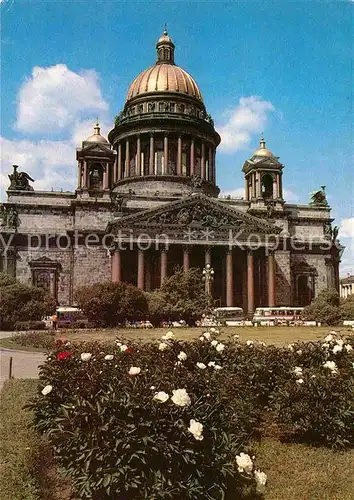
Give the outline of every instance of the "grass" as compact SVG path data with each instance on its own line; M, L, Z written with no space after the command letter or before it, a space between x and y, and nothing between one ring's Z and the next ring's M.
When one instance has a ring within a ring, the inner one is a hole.
M230 335L239 334L241 342L249 339L262 341L268 344L273 344L277 346L287 345L289 343L297 341L317 341L327 335L329 331L334 330L343 334L350 332L347 327L282 327L229 327L221 329L221 339L226 339ZM124 328L120 329L75 330L63 329L59 330L53 338L59 338L62 336L71 341L114 341L117 336L135 340L150 341L155 339L159 339L169 330L165 328L147 329L137 329ZM198 338L206 328L171 328L175 335L176 339L185 340ZM36 352L45 350L28 346L21 346L14 341L12 337L0 339L0 348L16 349ZM46 332L49 337L51 332Z
M36 433L29 425L32 418L31 412L22 408L36 392L38 381L33 379L12 379L6 381L1 392L0 419L0 499L5 500L68 500L70 496L70 489L68 481L60 475L57 468L53 462L49 444Z
M354 476L353 472L354 456L354 450L340 452L321 447L316 448L301 444L282 443L272 438L266 438L252 447L255 454L257 466L267 474L268 478L265 500L354 500Z
M12 500L39 500L38 487L34 472L40 456L40 449L39 440L34 430L28 428L31 418L30 414L21 408L36 391L37 381L30 379L26 380L12 380L6 381L1 394L0 419L0 498Z

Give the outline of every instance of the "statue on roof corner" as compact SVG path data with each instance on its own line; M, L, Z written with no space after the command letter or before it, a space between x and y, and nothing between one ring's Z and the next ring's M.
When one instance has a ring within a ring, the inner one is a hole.
M34 190L32 186L30 186L29 181L34 182L34 179L30 177L30 175L25 172L18 172L17 169L20 168L16 165L13 165L13 173L8 176L10 180L10 185L8 189L9 190L17 190L32 191Z
M326 198L325 185L321 186L321 190L315 191L311 193L310 194L311 198L310 205L315 206L324 206L324 207L328 206L328 203Z

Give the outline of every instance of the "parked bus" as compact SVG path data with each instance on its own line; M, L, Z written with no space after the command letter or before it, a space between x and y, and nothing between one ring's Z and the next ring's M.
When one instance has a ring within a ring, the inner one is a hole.
M260 324L265 324L269 323L276 324L288 324L293 323L302 319L303 307L260 307L256 309L253 318L253 323Z
M220 326L224 325L229 326L239 326L243 325L245 320L244 313L243 309L239 307L221 307L214 309L213 313L215 318L216 324Z
M87 326L88 321L83 312L79 308L73 307L58 307L56 311L57 319L57 324L58 328L70 328L74 322L79 327L83 327Z

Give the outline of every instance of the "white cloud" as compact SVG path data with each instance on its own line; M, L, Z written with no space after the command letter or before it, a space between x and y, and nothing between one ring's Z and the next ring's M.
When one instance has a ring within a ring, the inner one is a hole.
M354 217L350 218L341 220L341 223L339 231L339 236L341 237L345 237L354 238Z
M100 114L107 112L108 106L101 93L98 74L93 70L84 70L78 73L72 71L64 64L59 64L46 68L37 66L33 68L31 77L27 79L20 89L18 97L18 105L16 127L19 130L28 134L37 133L43 134L59 132L72 127L77 120L82 120L96 113Z
M222 140L219 148L220 152L230 153L246 147L249 145L253 134L259 134L264 130L268 117L269 113L274 111L275 109L272 103L264 100L258 96L240 97L239 103L234 109L228 112L228 120L226 124L216 126Z
M226 197L230 196L232 198L244 198L245 192L245 191L244 187L238 187L240 188L236 188L229 190L221 190L219 196L222 197Z

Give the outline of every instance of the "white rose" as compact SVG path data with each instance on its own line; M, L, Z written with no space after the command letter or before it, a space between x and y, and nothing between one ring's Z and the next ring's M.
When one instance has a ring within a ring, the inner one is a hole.
M129 375L138 375L141 371L142 370L138 367L130 367L129 371Z
M108 361L109 361L113 360L114 356L109 354L105 356L104 359Z
M304 383L304 380L302 378L298 378L300 379L296 380L296 383L300 385Z
M128 348L128 346L123 344L124 345L120 345L120 350L121 352L125 352Z
M216 350L219 352L223 352L224 348L225 350L225 345L221 343L220 343L216 346Z
M215 329L214 332L215 334L219 334L219 330L217 329Z
M223 368L219 365L215 364L214 367L215 370L220 370Z
M81 356L81 360L84 361L89 361L91 359L92 355L91 353L82 353Z
M158 347L159 350L162 351L166 350L168 348L168 344L164 343L166 342L161 342Z
M323 365L324 367L330 369L332 372L337 371L337 367L335 362L333 361L326 361Z
M202 431L203 433L203 425L197 421L193 419L190 420L190 425L188 429L189 432L193 434L194 438L197 440L203 440Z
M247 340L246 343L247 346L250 346L254 344L254 341L250 340Z
M180 352L177 357L179 357L177 358L181 361L183 361L187 359L187 356L185 352L181 351Z
M170 340L174 338L174 335L172 331L170 331L166 333L162 338L164 340Z
M302 355L302 350L299 350L295 352L299 355Z
M335 345L333 348L333 354L336 354L337 352L341 352L343 348L342 347L341 345Z
M44 396L49 394L52 391L53 387L52 385L46 385L42 390L41 392Z
M157 388L155 386L151 386L150 388L151 390L155 390Z
M344 346L347 352L349 352L353 350L353 347L349 344L348 344Z
M233 336L235 339L239 339L240 337L240 336L236 334Z
M251 473L253 468L253 463L250 456L249 455L242 452L241 451L240 455L236 455L236 460L238 467L238 471L241 472Z
M267 475L259 470L256 470L254 473L255 478L256 482L256 491L261 494L263 494L265 491L265 487L267 480Z
M210 330L211 333L216 333L216 329L213 327L211 327Z
M218 345L218 341L217 340L213 340L212 342L211 340L211 345L215 347L216 346Z
M301 376L302 374L302 367L300 367L296 366L294 369L294 374L295 372L296 376Z
M203 336L208 340L210 340L211 336L212 335L208 332L204 332L206 333L203 333Z
M120 342L117 340L115 340L116 345L121 346L122 345L121 342Z
M191 400L188 394L185 389L176 389L178 390L173 390L173 395L171 399L177 406L181 406L182 407L187 406L191 404Z
M342 347L344 343L344 340L343 339L339 339L336 341L337 345L338 345Z
M163 403L167 401L169 399L169 395L163 391L159 391L161 392L157 392L154 396L153 399Z
M323 343L322 346L322 348L327 349L329 348L329 343Z
M326 336L324 340L327 342L329 342L333 340L333 335L330 334Z
M215 361L210 361L208 364L209 367L214 367L215 365Z
M208 367L203 363L197 362L196 364L198 368L202 369L206 369Z
M288 344L288 346L287 346L290 351L293 351L294 349L293 344Z
M204 336L200 336L199 339L199 340L203 342L205 340Z

